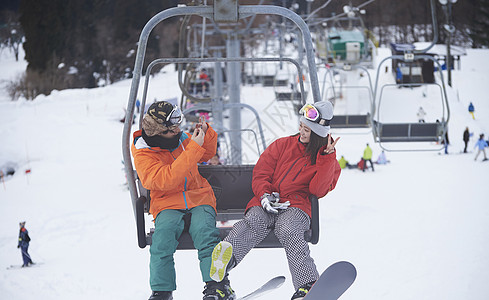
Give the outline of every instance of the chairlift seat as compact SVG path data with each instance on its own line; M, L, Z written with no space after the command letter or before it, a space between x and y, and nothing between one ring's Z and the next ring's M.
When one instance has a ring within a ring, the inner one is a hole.
M275 76L273 75L266 75L262 77L262 85L265 87L270 87L275 85Z
M331 128L368 128L370 125L370 116L371 115L368 114L364 115L335 115L330 124L331 124Z
M302 100L302 96L301 92L277 92L275 93L276 97L276 100L279 101L292 101L297 100L301 101ZM304 92L304 99L307 99L307 92Z
M441 135L443 132L442 123L382 123L374 121L378 134L377 138L379 142L437 142L441 140Z
M225 238L231 230L234 220L241 220L244 216L245 210L247 203L251 200L254 195L251 188L252 176L254 165L201 165L198 170L202 176L207 179L213 190L216 197L217 216L216 219L219 224L223 224L219 228L221 240ZM150 201L150 192L144 188L138 179L138 186L139 198L136 205L136 217L138 241L139 247L143 248L152 243L153 228L149 233L145 233L145 224L144 213L149 213ZM312 211L311 228L305 234L305 240L313 244L317 244L319 236L318 198L314 195L310 195ZM282 246L276 237L272 230L269 234L256 248L281 248ZM183 232L179 240L178 250L189 249L194 249L193 242L188 232Z

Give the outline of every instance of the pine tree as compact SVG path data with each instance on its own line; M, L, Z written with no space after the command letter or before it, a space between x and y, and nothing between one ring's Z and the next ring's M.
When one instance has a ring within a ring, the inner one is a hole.
M479 0L477 6L478 4L478 9L475 13L476 15L472 18L472 22L469 26L470 34L469 34L473 42L473 47L476 48L485 47L489 47L489 0Z
M28 69L44 72L48 66L48 62L52 61L54 57L61 57L65 46L65 37L66 39L65 29L68 23L68 20L63 12L66 11L66 1L62 0L22 0L20 6L19 11L21 15L20 21L23 28L26 40L24 46L26 60L29 62Z

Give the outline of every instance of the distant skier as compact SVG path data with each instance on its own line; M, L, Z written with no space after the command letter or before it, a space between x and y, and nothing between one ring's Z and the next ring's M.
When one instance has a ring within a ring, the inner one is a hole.
M443 145L444 143L444 153L447 154L448 154L448 145L450 144L449 141L448 132L448 128L447 131L445 133L444 138L441 142Z
M470 135L469 129L467 126L463 134L463 140L465 145L464 149L464 153L467 153L468 141L469 143Z
M207 75L207 71L204 67L203 69L201 69L199 76L200 83L202 84L202 92L204 96L208 95L209 86L210 78L208 74Z
M366 147L364 150L363 156L362 158L364 162L362 169L363 172L365 172L366 167L368 170L367 163L369 161L373 172L374 170L374 168L372 160L372 150L367 142Z
M138 115L140 113L140 109L141 103L139 99L137 99L136 102L136 108Z
M478 148L477 154L476 155L474 159L476 161L478 157L481 152L483 153L484 157L483 161L484 161L488 160L485 151L485 147L488 147L488 143L484 140L484 134L480 134L480 138L479 139L476 143L474 147L474 148Z
M386 157L385 152L383 149L380 155L379 153L379 155L376 162L378 164L386 164L390 162Z
M396 82L397 84L401 84L402 83L403 75L401 70L400 67L397 67L396 70ZM400 85L399 88L401 87Z
M350 169L356 167L352 165L343 157L345 156L341 156L341 157L338 161L339 164L341 169L345 169L346 168Z
M425 123L425 119L426 113L422 107L419 107L419 109L417 113L417 115L419 123Z
M28 252L29 243L31 239L30 238L27 230L25 227L25 221L19 223L20 228L19 235L18 244L17 248L20 248L23 260L23 264L22 267L27 267L33 264L32 260Z
M475 114L474 116L475 110L475 108L472 102L471 101L468 107L468 110L474 120L475 120Z

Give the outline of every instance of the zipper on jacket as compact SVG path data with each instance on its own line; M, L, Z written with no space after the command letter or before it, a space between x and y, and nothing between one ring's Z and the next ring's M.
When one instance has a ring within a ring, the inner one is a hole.
M305 163L300 169L293 179L292 180L292 181L296 181L295 180L301 172L303 169L303 168L307 166L307 163Z
M186 193L185 193L187 189L187 177L185 177L184 187L184 191L182 192L183 194L184 202L186 209L187 210L188 210L188 206L186 197ZM170 151L170 153L173 159L176 160L176 159L173 155L172 151ZM183 144L182 142L182 146L183 148Z
M186 198L186 193L185 193L187 189L187 177L185 177L184 189L183 194L185 206L188 211L188 206Z
M293 167L301 157L300 157L296 159L292 165L288 170L280 182L277 188L278 188L279 192L280 190L280 186L283 181L287 176Z

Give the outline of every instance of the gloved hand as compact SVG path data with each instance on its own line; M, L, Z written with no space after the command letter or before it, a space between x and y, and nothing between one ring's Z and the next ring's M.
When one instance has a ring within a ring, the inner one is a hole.
M264 193L261 197L261 203L263 208L269 213L271 213L278 214L278 210L272 207L272 203L275 203L279 201L273 196L268 193Z
M273 203L278 203L280 200L280 196L278 192L272 192L271 195L272 196L274 197L274 201L271 202Z
M17 248L20 248L20 245L18 245Z
M273 203L271 204L273 208L278 209L276 210L281 209L285 210L286 209L290 206L290 203L291 202L287 201L282 203L276 202L278 203Z
M279 209L286 209L290 206L290 202L289 201L283 202L285 203L280 203L280 196L278 192L272 192L272 194L265 193L261 198L261 203L263 207L267 212L277 214Z

